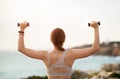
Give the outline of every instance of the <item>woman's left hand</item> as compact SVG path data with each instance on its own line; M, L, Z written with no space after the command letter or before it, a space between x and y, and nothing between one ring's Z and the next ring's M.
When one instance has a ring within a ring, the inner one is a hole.
M23 22L19 24L20 28L20 30L25 31L23 30L29 26L29 23L25 21L26 22Z

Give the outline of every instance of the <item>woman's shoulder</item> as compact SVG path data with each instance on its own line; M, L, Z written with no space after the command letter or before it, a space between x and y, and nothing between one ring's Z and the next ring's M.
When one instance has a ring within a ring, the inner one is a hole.
M47 55L49 51L47 50L38 50L38 53L43 53L41 54Z
M72 52L73 49L71 48L64 50L67 52Z
M68 55L72 54L73 50L74 49L66 49L65 51Z

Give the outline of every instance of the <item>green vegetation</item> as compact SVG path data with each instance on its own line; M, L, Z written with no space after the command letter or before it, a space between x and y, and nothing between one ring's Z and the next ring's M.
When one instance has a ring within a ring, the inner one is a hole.
M110 75L109 76L108 78L120 78L120 73L113 73Z
M25 78L20 78L23 79L48 79L48 77L46 76L32 76Z

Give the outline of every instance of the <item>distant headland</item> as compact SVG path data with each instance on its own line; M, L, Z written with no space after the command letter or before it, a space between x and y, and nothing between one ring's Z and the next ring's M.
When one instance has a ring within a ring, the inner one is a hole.
M104 42L100 44L100 50L95 54L93 55L101 55L114 56L120 56L120 41L113 41L109 42ZM93 45L91 44L85 44L87 45L79 46L71 47L77 49L91 47Z

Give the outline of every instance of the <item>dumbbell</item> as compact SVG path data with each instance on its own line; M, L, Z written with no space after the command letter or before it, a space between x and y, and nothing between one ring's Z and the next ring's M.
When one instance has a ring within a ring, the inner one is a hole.
M17 25L19 28L20 24L20 23L18 23ZM29 23L27 23L27 26L29 26Z
M100 21L99 20L97 24L100 25ZM91 25L89 22L88 24L89 28Z

